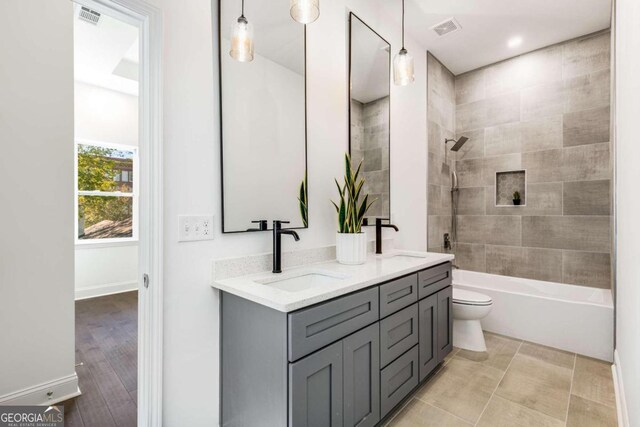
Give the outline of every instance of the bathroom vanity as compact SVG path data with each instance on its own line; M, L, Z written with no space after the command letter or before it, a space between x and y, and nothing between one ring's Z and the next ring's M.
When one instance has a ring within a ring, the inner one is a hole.
M363 266L346 266L331 262L289 270L280 275L267 273L217 281L212 286L221 290L221 422L225 426L375 426L407 397L430 374L452 349L452 314L451 255L409 252L399 252L383 256L371 256Z

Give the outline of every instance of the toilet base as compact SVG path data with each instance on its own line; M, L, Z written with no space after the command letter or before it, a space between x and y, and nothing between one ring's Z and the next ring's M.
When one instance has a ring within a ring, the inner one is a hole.
M456 347L467 350L479 352L486 352L487 349L482 329L480 320L464 320L454 319L453 324L453 345Z

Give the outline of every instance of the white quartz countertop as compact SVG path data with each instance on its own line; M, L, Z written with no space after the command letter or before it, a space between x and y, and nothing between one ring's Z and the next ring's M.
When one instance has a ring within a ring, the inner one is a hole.
M290 312L362 289L436 265L453 260L454 256L450 254L406 251L394 251L381 255L370 255L363 265L344 265L334 261L313 264L284 270L283 273L277 274L266 272L245 276L213 281L212 287L283 312Z

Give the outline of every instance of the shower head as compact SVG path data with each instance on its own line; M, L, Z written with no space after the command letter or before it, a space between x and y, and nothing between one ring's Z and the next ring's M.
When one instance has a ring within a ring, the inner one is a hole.
M451 149L451 151L455 152L459 151L462 146L468 141L468 138L464 136L461 136L457 141L453 139L447 139L445 140L445 144L449 142L455 142L454 146Z

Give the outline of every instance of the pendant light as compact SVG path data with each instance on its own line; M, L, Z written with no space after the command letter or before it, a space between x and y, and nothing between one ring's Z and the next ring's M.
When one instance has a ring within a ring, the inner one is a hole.
M291 0L290 5L290 13L292 18L296 21L303 24L309 24L313 22L318 18L320 13L319 8L319 0Z
M244 15L244 0L242 0L242 9L240 17L233 24L231 34L231 49L229 53L232 58L240 62L249 62L253 60L253 54L254 50L253 45L253 27L247 20Z
M413 82L414 82L414 63L413 58L407 51L404 46L405 30L405 1L402 0L402 48L394 58L393 66L394 72L394 84L401 86L405 86Z

